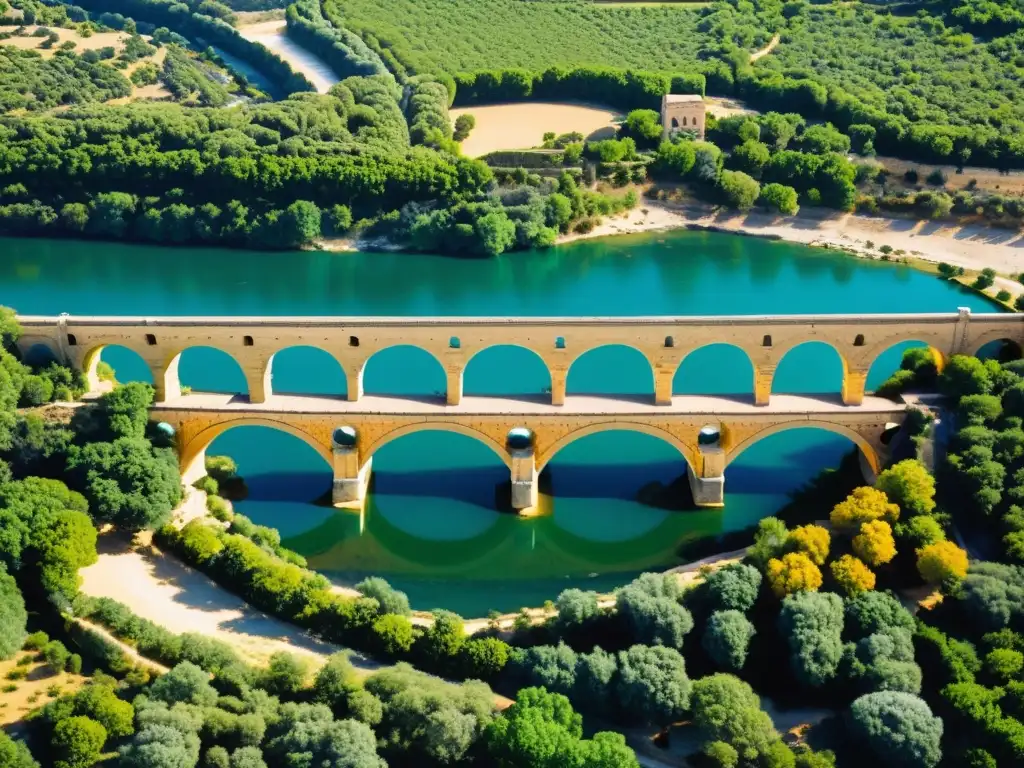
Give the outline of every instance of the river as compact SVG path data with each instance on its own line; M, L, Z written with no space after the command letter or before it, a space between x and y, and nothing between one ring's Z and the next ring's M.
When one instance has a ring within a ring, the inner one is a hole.
M814 429L793 429L758 442L726 470L726 508L673 513L636 502L637 491L652 480L670 481L686 470L675 449L646 434L607 432L578 440L557 454L545 479L547 516L526 520L495 512L495 486L509 477L490 449L465 436L432 432L412 434L387 445L374 458L374 482L363 516L311 504L330 487L330 469L309 447L290 436L264 427L239 427L218 438L208 453L233 455L252 492L237 508L257 522L278 527L286 544L308 557L311 566L343 582L377 573L408 592L415 608L445 607L473 617L542 603L570 585L609 591L644 570L675 565L681 544L746 527L784 504L789 493L853 447L846 439ZM713 233L677 232L578 242L555 250L512 254L488 261L393 253L272 253L0 238L0 301L24 313L171 315L681 315L912 312L992 311L992 305L973 293L901 265L859 259L785 243ZM549 384L544 366L526 350L498 346L476 356L464 375L466 394L536 394ZM653 392L650 369L637 351L609 346L587 354L569 372L569 392L634 394ZM372 357L363 379L366 392L399 395L431 394L445 390L444 369L425 352L397 346ZM752 393L751 365L736 348L712 346L689 356L674 380L676 393ZM838 393L842 366L833 349L811 342L788 353L777 369L774 392ZM324 352L294 347L275 356L273 386L277 392L344 393L344 375ZM241 371L225 353L196 347L183 354L179 371L182 384L197 390L245 392ZM123 348L103 350L121 381L150 378L140 360ZM903 344L884 353L872 368L867 385L874 388L898 366Z

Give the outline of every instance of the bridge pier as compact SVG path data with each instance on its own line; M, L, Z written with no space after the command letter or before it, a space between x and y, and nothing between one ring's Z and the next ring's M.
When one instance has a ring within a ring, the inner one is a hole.
M560 406L565 404L568 368L560 368L550 367L551 387L551 404Z
M509 452L512 460L511 465L511 506L519 515L530 515L536 510L538 503L538 480L539 474L536 468L534 450L532 445L528 448L510 448Z
M337 508L361 510L363 509L372 469L372 457L361 466L359 464L359 455L354 429L349 433L343 429L335 430L332 440L333 473L332 492L332 504Z
M755 405L769 405L770 399L772 384L776 368L776 364L760 364L754 366L754 389Z
M718 433L715 431L715 443L699 444L699 467L696 472L688 463L687 468L688 480L695 504L699 507L708 508L722 507L724 503L724 475L726 459L726 452L718 442Z

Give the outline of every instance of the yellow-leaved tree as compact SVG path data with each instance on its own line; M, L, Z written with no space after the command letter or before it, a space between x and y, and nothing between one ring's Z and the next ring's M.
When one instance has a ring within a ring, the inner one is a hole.
M883 492L871 487L865 486L854 489L848 497L833 508L830 517L832 525L838 529L850 532L858 531L862 523L880 520L893 525L899 518L899 507L890 501Z
M860 592L874 589L876 581L875 574L858 558L847 554L832 562L830 568L833 576L840 587L849 595L854 595Z
M935 482L933 477L920 461L913 459L906 459L895 464L883 471L878 477L875 487L881 491L905 513L907 517L928 514L935 508Z
M881 520L861 523L859 534L853 538L852 545L856 555L868 565L874 567L890 562L896 556L896 548L891 525Z
M968 556L966 552L951 541L941 541L923 547L917 551L917 568L922 578L927 582L933 584L938 584L950 578L960 579L967 575L968 567Z
M771 559L768 563L766 569L766 576L773 591L780 598L798 591L816 591L822 585L822 575L816 564L805 554L801 552L786 553L781 559Z
M826 528L816 525L804 525L794 529L788 534L787 545L791 550L806 554L816 565L820 566L824 564L828 556L830 548L830 533Z

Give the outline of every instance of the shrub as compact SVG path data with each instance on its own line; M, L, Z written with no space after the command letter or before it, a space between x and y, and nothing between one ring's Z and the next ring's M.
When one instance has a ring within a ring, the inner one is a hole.
M797 191L792 187L777 183L770 183L762 186L760 201L763 205L785 215L794 215L799 212L798 196Z
M862 592L874 589L876 581L875 575L862 561L855 557L847 554L842 556L830 564L830 569L837 584L848 595L852 596Z
M635 642L670 646L678 648L682 646L684 636L693 629L693 619L688 610L678 602L682 592L673 574L648 574L643 575L618 591L616 598L616 610L623 618Z
M854 701L850 708L850 720L853 733L882 764L912 768L933 768L940 760L942 755L940 743L943 731L942 721L933 715L927 704L917 696L901 692L884 691L865 695Z
M8 574L5 567L0 562L0 659L12 658L22 647L27 649L36 647L35 642L46 642L46 633L36 633L26 638L27 613L23 597L13 577Z
M713 610L734 610L745 612L753 606L757 598L762 578L761 573L753 566L741 563L735 563L713 571L705 577L704 584Z
M859 530L862 523L881 520L893 525L897 520L899 516L899 507L895 504L891 503L884 492L870 487L864 486L855 489L846 499L835 506L830 515L830 522L838 529L851 532Z
M824 564L829 554L830 538L829 530L817 525L804 525L790 531L788 543L793 550L807 555L816 565L820 566Z
M968 557L965 551L949 541L942 541L922 547L917 553L917 569L922 578L927 582L933 584L939 584L951 579L961 579L966 576L968 568Z
M773 559L768 562L766 573L766 577L773 592L780 598L801 591L816 591L822 584L821 572L806 554L800 553L791 553L784 555L781 559Z
M909 516L928 515L935 507L935 482L931 474L920 461L913 459L906 459L891 466L879 474L875 487Z
M772 745L781 739L770 718L760 707L760 700L747 683L731 675L725 674L713 674L694 682L691 699L694 723L707 742L727 744L752 764L756 756L766 753Z
M835 675L842 657L843 603L841 598L834 594L821 594L804 592L787 596L783 601L779 619L779 627L789 646L791 667L800 682L813 687L820 687Z
M407 615L411 612L408 598L405 593L394 589L381 577L370 577L357 584L355 588L365 596L376 599L380 605L380 613L385 614L392 614Z
M51 744L55 757L54 768L88 768L97 762L108 734L101 724L87 717L75 716L59 721L54 728Z
M853 538L852 545L856 555L868 565L875 567L890 562L896 555L895 541L893 537L891 525L881 520L875 520L861 524L859 534Z
M638 721L664 727L679 719L688 708L690 700L691 684L686 674L684 658L672 648L635 645L619 654L619 674L616 680L616 692L622 711Z
M756 632L753 625L743 614L736 610L714 612L709 619L703 635L702 644L705 650L715 663L728 670L735 671L741 670L745 662L750 642Z
M268 666L261 676L260 685L272 694L284 697L292 697L305 687L309 674L309 664L306 658L284 651L279 651L271 655Z
M46 644L41 651L43 657L50 668L55 672L63 671L68 661L70 655L63 643L57 640L53 640Z
M381 616L374 622L372 629L376 642L384 653L392 657L401 656L409 652L412 647L414 640L413 626L407 617L397 614L389 613Z

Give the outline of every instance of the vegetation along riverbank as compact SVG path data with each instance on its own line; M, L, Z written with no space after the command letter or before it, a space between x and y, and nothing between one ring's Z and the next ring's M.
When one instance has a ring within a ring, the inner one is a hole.
M879 392L912 411L873 482L832 472L752 529L695 544L727 550L688 574L644 573L610 594L566 588L541 609L469 624L449 610L415 616L407 595L373 575L341 591L281 541L281 532L236 513L223 497L244 487L229 461L211 456L198 489L183 489L173 434L148 419L155 390L140 381L118 385L72 409L46 405L83 399L85 374L56 362L20 358L14 312L0 310L0 760L1 768L383 768L387 766L537 768L636 768L641 764L727 768L1000 768L1024 764L1024 369L1016 338L984 360L911 348ZM575 0L0 0L0 234L280 251L281 261L324 240L380 243L426 253L485 259L597 235L690 226L784 238L894 260L939 262L939 271L1015 305L1024 191L1011 172L1024 168L1024 7L974 0L899 3L714 0L706 3L608 3ZM686 112L661 114L666 95Z

